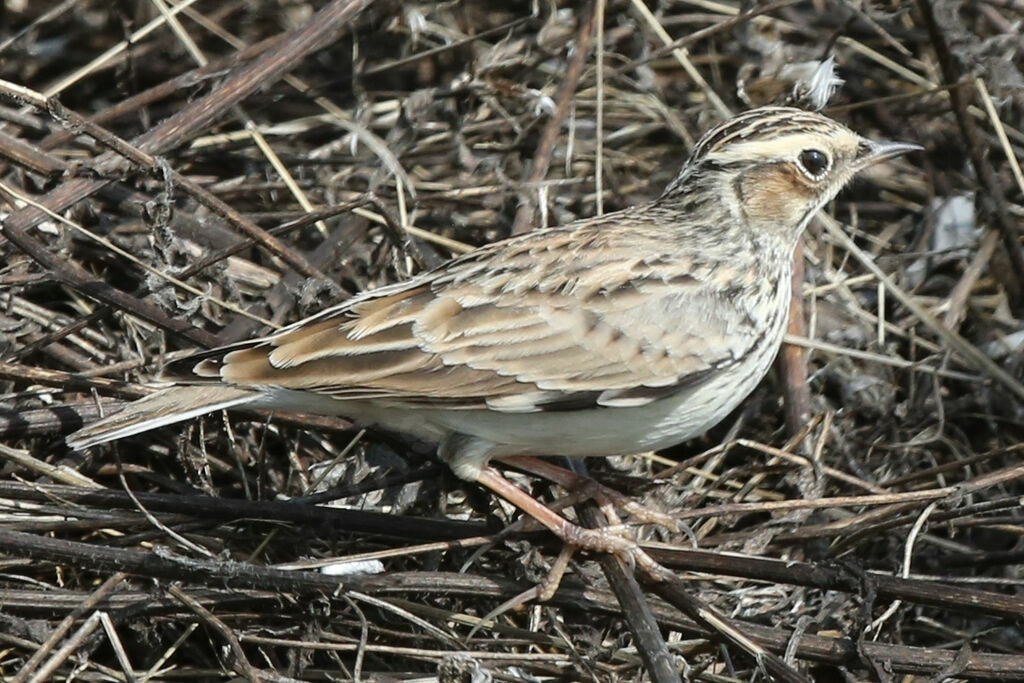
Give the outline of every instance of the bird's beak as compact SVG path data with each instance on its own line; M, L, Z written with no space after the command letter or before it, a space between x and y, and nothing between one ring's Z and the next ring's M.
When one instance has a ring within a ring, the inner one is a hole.
M920 151L925 148L917 144L900 142L863 140L859 147L855 162L858 169L866 167L884 160L914 151Z

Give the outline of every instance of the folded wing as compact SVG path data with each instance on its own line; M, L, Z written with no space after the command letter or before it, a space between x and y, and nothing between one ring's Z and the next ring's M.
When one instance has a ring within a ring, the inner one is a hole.
M188 382L220 381L243 387L279 387L319 392L340 400L369 399L407 406L442 405L447 407L522 412L584 408L592 405L637 406L701 382L717 369L739 361L758 340L743 287L749 287L718 265L703 265L685 257L648 256L664 236L653 235L649 251L640 235L621 245L604 241L600 223L589 223L574 231L551 231L496 245L402 284L363 295L272 336L208 352L171 364L165 372L170 378ZM573 258L582 249L592 249L586 260Z

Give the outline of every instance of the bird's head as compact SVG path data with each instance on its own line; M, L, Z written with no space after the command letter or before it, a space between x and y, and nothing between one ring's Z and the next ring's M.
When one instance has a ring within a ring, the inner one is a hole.
M783 107L764 107L745 112L711 129L696 144L682 171L664 193L666 198L708 194L727 208L731 218L757 232L776 233L793 243L813 214L836 195L859 171L879 161L922 148L916 144L873 141L860 136L845 126L818 113Z

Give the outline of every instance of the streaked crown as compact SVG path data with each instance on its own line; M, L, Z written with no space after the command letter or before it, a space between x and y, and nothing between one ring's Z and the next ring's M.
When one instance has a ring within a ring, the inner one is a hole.
M838 122L816 113L788 107L764 107L744 112L724 122L707 132L697 143L691 152L687 165L698 165L705 161L718 163L745 158L751 159L758 158L769 160L788 150L825 139L834 139L839 143L859 142L860 137Z

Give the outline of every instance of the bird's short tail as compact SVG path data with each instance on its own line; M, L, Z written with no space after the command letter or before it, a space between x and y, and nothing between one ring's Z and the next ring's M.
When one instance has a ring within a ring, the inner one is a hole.
M182 421L215 411L235 407L253 402L260 396L259 392L242 388L213 384L174 386L131 403L119 412L99 420L69 435L65 441L72 449L81 449L104 442L118 439Z

